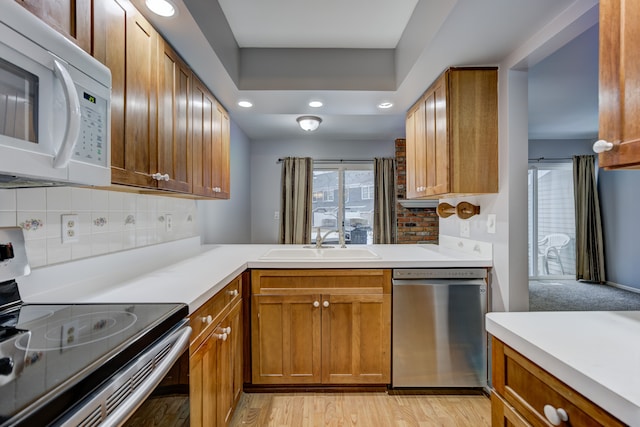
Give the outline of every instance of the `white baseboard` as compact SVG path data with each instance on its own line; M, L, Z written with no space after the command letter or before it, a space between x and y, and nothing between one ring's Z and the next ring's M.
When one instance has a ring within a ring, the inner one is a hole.
M614 287L628 291L636 293L640 293L640 289L638 288L633 287L625 285L622 285L614 282L606 281L605 283L610 286Z

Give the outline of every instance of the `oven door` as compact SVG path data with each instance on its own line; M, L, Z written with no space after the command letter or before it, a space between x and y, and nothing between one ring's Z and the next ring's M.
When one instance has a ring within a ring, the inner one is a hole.
M189 424L188 375L188 349L191 330L186 319L181 325L151 346L135 360L118 372L103 386L83 402L57 425L66 427L77 426L89 427L98 426L122 426L130 420L130 426L142 416L147 417L150 413L161 417L161 423L152 425L181 425L181 421L171 424L163 424L170 419L158 409L167 395L181 401L180 408L185 409L186 413L179 412L179 417L186 418L184 426Z

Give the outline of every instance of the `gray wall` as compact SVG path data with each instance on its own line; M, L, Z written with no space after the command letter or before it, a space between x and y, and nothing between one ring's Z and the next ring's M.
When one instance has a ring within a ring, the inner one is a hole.
M640 199L637 192L640 187L640 171L632 170L607 171L600 169L598 181L605 245L606 278L608 282L640 289L640 265L638 261L638 243L640 239L640 227L638 223L638 214L640 210Z
M575 155L587 155L594 154L592 148L591 149L594 140L574 139L570 139L566 140L529 140L528 153L530 159L543 157L548 158L569 158Z
M202 242L207 244L251 243L251 204L250 193L251 171L247 166L250 161L250 141L232 120L230 131L231 144L230 151L230 187L231 196L229 200L216 200L198 201L198 220Z
M393 157L395 153L394 141L334 141L328 142L312 141L304 139L286 141L274 140L251 141L251 159L250 163L251 177L251 243L277 243L278 237L279 220L274 218L274 213L280 210L280 194L281 164L276 163L278 159L289 156L298 157L308 156L317 159L372 159L376 157Z

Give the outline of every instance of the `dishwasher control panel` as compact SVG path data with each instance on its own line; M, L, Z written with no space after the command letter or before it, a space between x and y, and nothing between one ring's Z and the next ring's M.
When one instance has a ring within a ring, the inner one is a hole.
M428 269L393 269L393 279L404 279L408 280L415 279L484 279L487 277L487 270L484 268L434 268Z

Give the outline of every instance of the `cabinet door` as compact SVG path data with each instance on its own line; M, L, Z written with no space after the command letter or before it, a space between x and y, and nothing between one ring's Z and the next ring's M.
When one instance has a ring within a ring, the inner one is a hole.
M190 376L189 380L190 392L190 422L192 427L207 427L217 425L218 401L218 378L217 374L218 368L218 351L219 341L212 334L190 355Z
M338 295L323 295L322 304L322 382L328 384L385 384L390 382L390 343L391 297L387 294Z
M219 109L221 114L220 119L220 146L219 155L220 157L219 190L216 197L223 199L230 199L230 122L228 113L219 106Z
M85 51L91 54L91 34L92 30L91 21L91 0L15 0L20 4L53 28L73 41Z
M637 19L640 14L640 3L632 0L600 0L599 78L599 138L614 143L614 148L599 155L599 166L606 168L630 167L637 168L640 164L640 97L636 96L640 88L640 58L637 53L637 46L640 41L640 24Z
M125 55L127 9L132 10L132 6L128 3L120 2L116 0L102 0L93 3L93 13L94 17L93 28L93 54L95 58L111 70L112 78L111 107L111 164L124 166L125 122L125 81L126 71L125 66L126 62Z
M127 10L126 33L126 72L125 83L126 87L125 108L125 135L123 147L112 146L112 182L114 183L152 188L156 188L158 182L150 176L157 171L157 69L158 60L157 49L157 39L158 35L151 25L135 9ZM120 148L122 152L115 152Z
M321 379L321 321L320 294L299 294L297 295L254 295L252 309L252 378L254 384L319 384Z
M240 393L243 384L239 385L240 391L237 390L237 376L238 368L240 371L240 380L242 380L242 353L238 354L238 344L242 350L242 331L241 312L242 304L239 300L225 318L221 321L219 329L217 333L227 334L226 339L220 341L218 356L218 375L219 381L218 404L218 426L224 426L228 424L232 417L235 404L236 393Z
M157 188L186 193L191 193L192 189L191 180L191 131L190 127L191 115L191 71L185 63L165 41L159 37L159 49L160 55L158 89L158 173L169 176L169 180L160 180Z
M425 110L426 122L425 126L426 140L426 159L427 181L425 195L432 195L443 194L449 192L449 169L450 165L449 148L449 141L447 129L447 120L446 73L434 85L425 102Z
M194 75L193 80L192 103L192 156L193 160L192 175L192 190L193 194L205 197L213 197L214 193L213 174L212 175L213 166L211 160L213 158L214 118L214 112L217 112L217 106L215 100L207 88Z
M426 163L425 112L425 103L422 99L409 114L407 118L406 125L406 186L407 184L406 195L407 199L423 197L425 194L427 179Z

